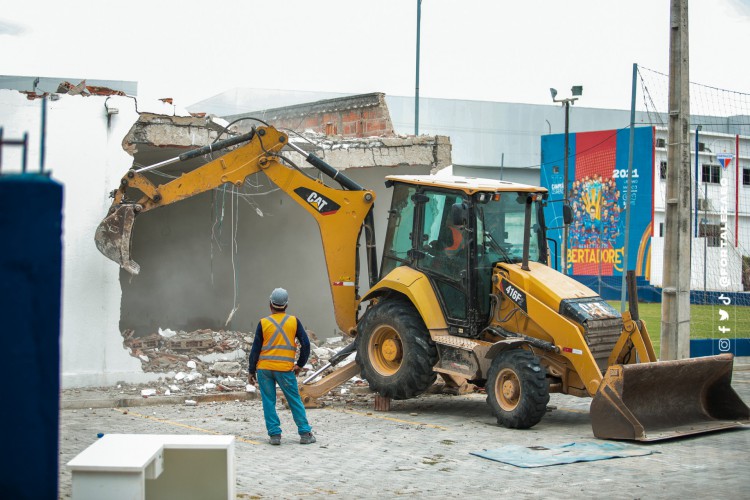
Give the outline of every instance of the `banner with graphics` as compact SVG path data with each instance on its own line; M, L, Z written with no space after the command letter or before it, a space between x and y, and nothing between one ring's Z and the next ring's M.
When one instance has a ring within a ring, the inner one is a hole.
M622 276L624 263L626 208L631 207L628 267L636 270L636 274L648 278L650 273L650 239L652 235L653 197L654 131L652 127L637 127L635 131L633 168L630 201L626 200L628 179L629 129L601 131L569 134L568 185L568 200L573 213L573 221L568 230L568 274L580 275ZM550 229L547 236L556 241L559 253L563 234L562 201L564 194L564 134L542 136L541 149L542 159L540 184L550 190L549 202L545 210L545 220Z

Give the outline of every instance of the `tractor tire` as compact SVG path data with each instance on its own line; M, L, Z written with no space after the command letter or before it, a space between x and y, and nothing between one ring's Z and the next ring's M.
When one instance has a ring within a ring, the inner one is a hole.
M524 349L512 349L501 353L494 358L490 367L486 385L487 401L497 419L499 425L509 428L523 429L530 428L537 424L544 416L549 398L549 387L544 367L533 353Z
M386 299L370 308L360 322L356 339L357 345L356 361L361 368L362 377L367 380L371 388L382 396L398 400L409 399L423 392L435 382L437 376L432 367L437 363L437 349L431 340L427 329L417 310L410 302L402 300Z

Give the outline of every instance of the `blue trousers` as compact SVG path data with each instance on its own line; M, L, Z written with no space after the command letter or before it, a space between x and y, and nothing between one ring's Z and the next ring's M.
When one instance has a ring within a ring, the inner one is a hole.
M286 372L258 369L257 374L257 379L262 400L266 429L269 436L281 434L280 421L276 409L276 383L280 387L287 401L300 435L308 433L312 430L306 418L306 412L300 397L296 377L293 371Z

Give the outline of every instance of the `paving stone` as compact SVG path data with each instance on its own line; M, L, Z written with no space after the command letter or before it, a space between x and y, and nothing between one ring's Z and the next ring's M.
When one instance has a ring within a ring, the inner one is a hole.
M496 426L482 393L458 396L430 394L409 400L392 401L390 412L373 412L373 396L348 401L332 398L328 408L308 410L308 417L318 440L314 445L300 446L290 411L278 405L283 435L281 447L268 446L260 400L199 401L192 407L183 406L185 399L197 399L187 394L178 397L179 403L136 408L62 410L60 445L60 498L71 498L70 472L63 465L97 439L97 433L215 433L236 435L236 498L441 498L456 496L464 498L625 498L747 498L750 429L712 433L689 438L638 445L659 452L653 455L530 469L524 469L472 456L470 452L512 444L532 446L594 441L588 411L590 399L552 394L550 404L554 408L531 430L512 430ZM735 371L733 385L747 403L750 399L750 371ZM279 470L294 470L292 480L278 481Z

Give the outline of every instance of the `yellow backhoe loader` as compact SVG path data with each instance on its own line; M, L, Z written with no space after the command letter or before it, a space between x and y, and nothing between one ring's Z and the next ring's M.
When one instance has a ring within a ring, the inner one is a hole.
M455 388L468 382L485 388L488 403L499 424L512 428L530 428L544 416L551 392L594 398L590 409L594 435L601 438L649 441L739 426L750 420L750 411L731 387L732 355L657 363L645 325L632 310L621 315L590 289L549 267L543 209L548 192L542 188L501 181L456 177L442 179L432 176L388 176L386 184L393 189L380 269L377 262L373 218L374 195L319 158L290 143L287 135L270 126L259 126L247 134L214 143L152 166L128 171L114 193L110 212L96 231L96 244L102 253L135 275L140 269L130 256L130 238L134 220L148 211L230 183L240 186L247 176L260 171L316 219L320 229L336 321L342 331L355 338L356 362L340 367L319 382L302 384L301 392L306 403L313 406L317 397L359 373L382 397L409 399L427 390L439 375ZM163 185L153 184L147 171L233 146L237 147ZM283 149L294 150L341 187L330 187L308 176L281 154ZM357 245L364 230L370 289L359 296ZM360 305L367 305L359 318Z

